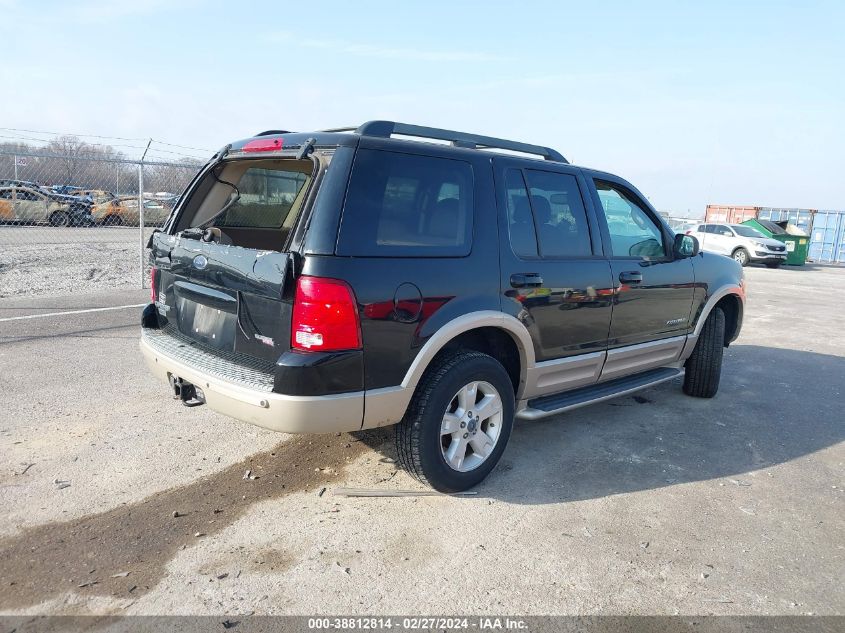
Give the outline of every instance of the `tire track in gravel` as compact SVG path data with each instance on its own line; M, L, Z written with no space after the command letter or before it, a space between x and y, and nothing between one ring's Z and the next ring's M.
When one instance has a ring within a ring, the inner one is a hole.
M0 541L0 610L10 610L34 605L69 592L76 592L85 596L111 596L117 598L134 598L152 589L165 574L166 565L176 553L203 538L209 538L232 524L254 504L336 481L347 465L370 448L359 439L343 436L298 436L282 443L272 450L254 455L215 474L183 486L152 495L138 502L66 522L41 525ZM247 468L257 479L244 479Z

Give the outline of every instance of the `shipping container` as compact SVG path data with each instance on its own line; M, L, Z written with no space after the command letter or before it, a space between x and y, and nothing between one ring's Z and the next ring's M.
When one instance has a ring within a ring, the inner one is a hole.
M750 219L756 218L760 207L750 206L713 205L707 205L705 217L705 222L715 222L735 224L739 224Z
M810 231L813 221L813 215L815 211L809 209L761 207L757 216L759 219L770 220L774 222L782 222L786 221L799 227L805 234L810 235Z
M810 235L811 239L809 253L809 259L818 262L845 262L845 211L819 210L814 213Z

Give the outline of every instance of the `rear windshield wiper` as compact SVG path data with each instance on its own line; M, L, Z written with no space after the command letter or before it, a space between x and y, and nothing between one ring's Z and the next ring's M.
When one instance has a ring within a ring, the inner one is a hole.
M199 228L187 228L180 232L179 235L184 238L190 239L201 240L205 230Z
M218 183L229 186L233 189L234 194L226 204L216 213L210 218L197 226L191 228L199 229L201 233L207 227L211 225L214 221L220 217L234 204L240 199L240 192L237 186L233 183L220 179L215 169L211 169L211 174Z
M218 183L226 185L230 187L234 190L234 194L228 202L216 213L210 218L196 226L185 229L181 232L181 236L188 239L192 239L210 241L207 228L217 219L223 215L240 197L240 192L237 186L233 183L220 179L216 171L216 166L210 170L211 175Z

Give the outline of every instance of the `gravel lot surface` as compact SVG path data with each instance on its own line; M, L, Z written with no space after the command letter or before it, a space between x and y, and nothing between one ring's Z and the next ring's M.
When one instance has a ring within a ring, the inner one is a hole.
M123 227L62 228L33 226L0 226L0 298L23 296L65 295L76 292L95 292L108 289L130 289L140 286L139 236L137 228ZM144 232L148 234L152 229L148 227Z
M341 435L290 438L224 418L203 407L185 409L147 374L138 351L138 309L10 321L3 318L92 307L143 303L145 291L77 292L71 297L17 296L0 300L0 369L4 378L0 411L0 613L239 614L382 613L485 614L841 614L845 609L845 417L843 413L845 377L845 268L809 266L801 269L748 268L749 298L742 336L726 353L721 392L711 401L685 397L678 380L623 398L516 428L502 462L474 497L348 498L332 495L339 486L422 490L394 465L390 430L361 437Z

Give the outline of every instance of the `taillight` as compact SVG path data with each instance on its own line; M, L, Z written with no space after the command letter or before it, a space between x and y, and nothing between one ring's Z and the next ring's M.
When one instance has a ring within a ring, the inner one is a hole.
M298 278L292 319L291 348L307 351L326 351L356 349L361 348L360 325L356 301L351 288L343 281L334 279L304 276Z
M158 298L157 282L158 276L158 269L155 267L151 267L150 272L151 301L154 303L157 302Z
M283 146L283 139L279 138L265 139L257 139L248 142L239 150L243 152L267 152L281 150Z

